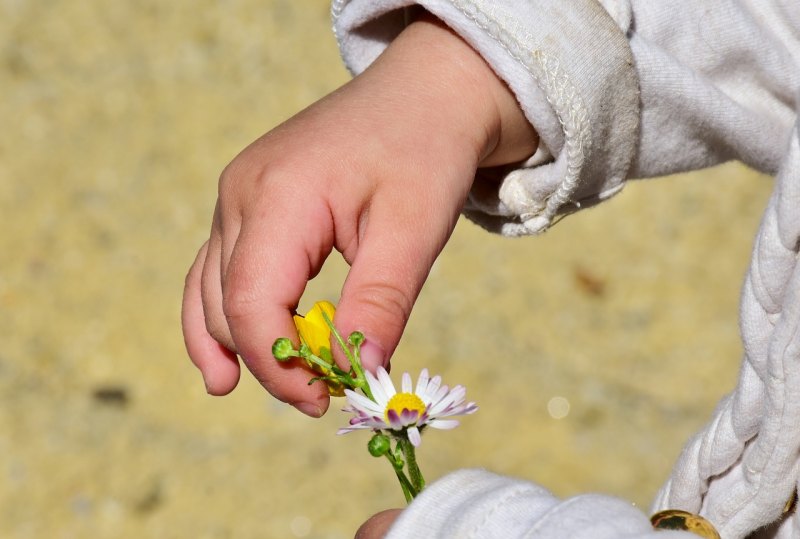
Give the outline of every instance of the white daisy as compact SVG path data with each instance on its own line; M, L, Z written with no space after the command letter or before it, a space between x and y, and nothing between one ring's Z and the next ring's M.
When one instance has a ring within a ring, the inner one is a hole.
M445 385L441 385L441 376L430 378L427 369L423 369L417 381L416 389L412 391L412 380L408 373L403 373L401 391L397 392L394 385L387 372L383 367L378 367L377 377L367 371L366 378L375 401L350 389L345 389L348 405L342 410L356 414L350 421L350 426L339 430L338 435L361 429L407 431L408 438L415 447L421 444L421 430L427 426L439 429L452 429L460 423L453 419L441 419L447 417L471 414L478 410L474 402L464 402L466 393L464 386L457 385L451 389Z

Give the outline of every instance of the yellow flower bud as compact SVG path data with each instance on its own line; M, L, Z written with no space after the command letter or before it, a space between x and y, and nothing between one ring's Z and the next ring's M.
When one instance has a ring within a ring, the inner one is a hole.
M293 319L302 343L306 345L312 354L333 366L334 361L330 346L331 329L324 317L325 315L331 322L335 315L335 306L327 301L320 301L315 303L305 316L295 315ZM344 396L344 388L341 384L327 380L329 393L333 396ZM309 363L312 369L326 376L331 375L331 370L327 369L316 363Z
M335 314L335 306L331 303L327 301L318 301L314 305L305 316L296 315L293 317L295 325L301 340L308 346L312 353L330 363L333 362L330 346L331 331L323 316L323 312L332 321Z

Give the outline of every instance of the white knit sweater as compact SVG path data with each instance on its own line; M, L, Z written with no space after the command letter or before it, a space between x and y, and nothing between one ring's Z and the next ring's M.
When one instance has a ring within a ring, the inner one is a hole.
M541 139L539 151L519 168L509 171L499 186L476 180L464 213L488 229L507 235L533 234L546 230L557 216L597 203L620 191L627 180L702 168L733 159L776 176L775 190L759 230L741 304L741 328L745 351L738 388L723 400L706 428L689 441L673 472L655 501L653 509L678 508L705 515L726 539L739 539L779 518L800 474L800 123L800 0L419 0L333 0L334 26L345 63L354 74L363 71L405 26L405 8L417 3L444 21L478 51L509 86ZM584 495L561 501L536 485L480 470L460 470L434 483L403 512L388 537L659 539L693 536L680 532L653 532L645 515L624 501L600 495ZM800 537L800 519L793 515L761 537Z

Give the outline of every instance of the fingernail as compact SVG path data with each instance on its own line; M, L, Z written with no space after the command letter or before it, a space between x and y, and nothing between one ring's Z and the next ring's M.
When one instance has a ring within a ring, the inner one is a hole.
M297 402L292 404L294 407L304 414L314 418L320 418L323 414L322 408L312 403L308 402Z
M363 366L370 372L375 372L378 366L382 366L386 367L385 362L385 352L380 346L368 340L366 340L362 345L360 349L360 355Z

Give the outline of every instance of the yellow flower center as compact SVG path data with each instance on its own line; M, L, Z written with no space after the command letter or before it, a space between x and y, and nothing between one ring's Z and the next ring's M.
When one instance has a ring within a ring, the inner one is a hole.
M403 410L415 411L419 413L416 417L420 417L425 411L425 404L419 396L413 393L407 393L396 393L389 401L386 406L385 415L386 422L389 423L389 411L394 410L397 415L400 416Z

